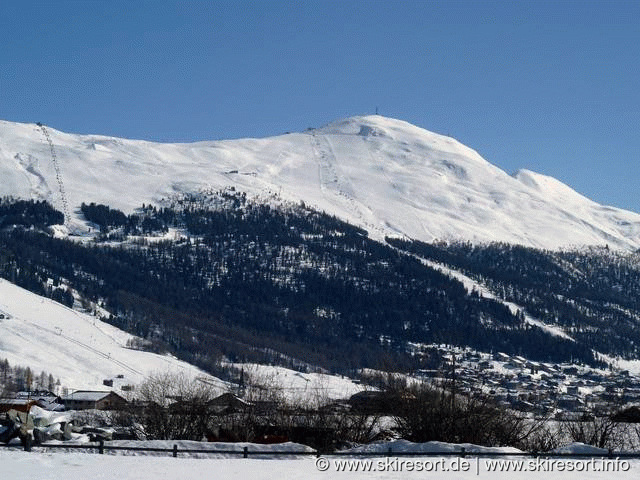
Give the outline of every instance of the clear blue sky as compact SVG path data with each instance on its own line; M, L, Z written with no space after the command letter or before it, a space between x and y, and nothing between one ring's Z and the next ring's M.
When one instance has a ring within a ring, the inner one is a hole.
M70 133L94 133L162 141L180 141L267 136L324 124L335 119L376 111L454 137L480 152L486 159L511 173L522 167L557 177L596 201L640 211L640 4L639 0L587 2L401 1L397 0L176 2L154 1L1 1L0 6L0 119L42 123Z

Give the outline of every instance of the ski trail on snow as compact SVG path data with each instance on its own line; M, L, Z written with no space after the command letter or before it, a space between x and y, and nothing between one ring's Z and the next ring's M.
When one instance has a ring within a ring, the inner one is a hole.
M40 170L39 161L37 158L27 154L16 153L14 157L17 166L24 174L30 186L30 190L33 196L42 200L46 200L51 201L53 194L45 178Z
M426 259L416 254L412 254L394 247L391 247L397 251L409 255L418 260L423 264L461 282L469 294L474 290L485 298L493 300L503 304L515 315L521 312L524 312L524 321L528 324L536 326L551 335L559 337L575 342L575 339L566 333L560 326L548 324L528 314L523 307L512 302L499 298L484 285L459 271L432 260Z
M345 175L340 174L337 159L329 138L324 135L318 135L315 131L311 135L311 143L313 152L318 164L320 187L325 198L338 206L346 207L348 211L355 215L359 223L365 227L368 231L375 232L380 236L384 236L384 230L379 226L372 223L369 219L373 217L373 212L354 198L354 189ZM363 206L369 210L368 214L363 210Z

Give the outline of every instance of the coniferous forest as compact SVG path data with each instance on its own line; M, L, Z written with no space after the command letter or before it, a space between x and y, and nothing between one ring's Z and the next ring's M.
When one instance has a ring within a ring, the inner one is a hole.
M166 202L164 207L144 205L130 216L106 205L82 204L81 211L96 233L95 240L54 238L47 226L62 222L61 214L44 203L5 200L0 206L0 275L19 285L67 304L73 304L73 290L89 305L98 304L111 313L105 320L144 339L148 348L169 352L212 372L220 359L269 362L292 366L317 365L339 373L362 367L408 370L423 367L428 360L416 354L419 344L448 344L527 357L534 360L602 364L594 351L637 358L640 270L632 255L602 251L550 252L509 245L431 244L388 238L386 244L369 239L363 230L300 204L264 204L231 190L210 194L185 196ZM425 264L424 258L454 268L488 287L496 297L516 303L524 310L513 312L503 303L466 289L460 282ZM526 313L547 324L560 326L572 339L562 338L524 320Z

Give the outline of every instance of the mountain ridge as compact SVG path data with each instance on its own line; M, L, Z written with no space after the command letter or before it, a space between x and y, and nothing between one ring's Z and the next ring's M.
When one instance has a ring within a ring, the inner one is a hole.
M176 194L233 187L249 194L305 203L366 229L372 237L381 240L386 236L400 236L424 241L455 240L478 242L498 241L548 249L593 245L633 250L640 248L640 214L597 204L556 179L524 169L510 175L487 161L474 150L449 137L434 133L403 121L374 115L346 118L315 129L259 139L241 139L169 144L96 135L79 135L64 133L46 126L57 154L61 178L72 210L70 228L77 233L87 232L88 228L79 210L81 203L97 202L130 212L144 203L161 203ZM0 121L0 194L48 201L59 207L62 201L50 152L41 128L36 125Z

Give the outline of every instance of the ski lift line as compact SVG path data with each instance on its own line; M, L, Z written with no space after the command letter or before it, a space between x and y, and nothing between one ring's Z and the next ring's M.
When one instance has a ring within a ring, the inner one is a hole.
M46 140L49 146L52 161L54 168L63 207L63 212L65 220L65 224L69 224L70 219L68 203L61 172L53 142L47 129L42 123L38 122L37 124Z
M112 358L110 354L106 354L92 347L66 335L62 334L62 330L52 330L22 318L21 321L39 329L59 336L70 342L93 352L100 356L109 360L113 363L135 374L144 375L143 373L116 359ZM18 332L14 332L15 335L26 339L27 337Z
M60 336L65 339L98 355L109 360L113 363L131 372L138 375L144 375L143 373L131 367L125 363L112 357L110 353L105 353L93 347L61 333Z
M112 356L78 340L62 333L62 331L59 327L55 330L50 329L25 319L22 319L23 322L31 325L39 329L53 334L59 336L64 339L109 360L113 363L137 375L145 375L141 372L121 361L112 357Z

